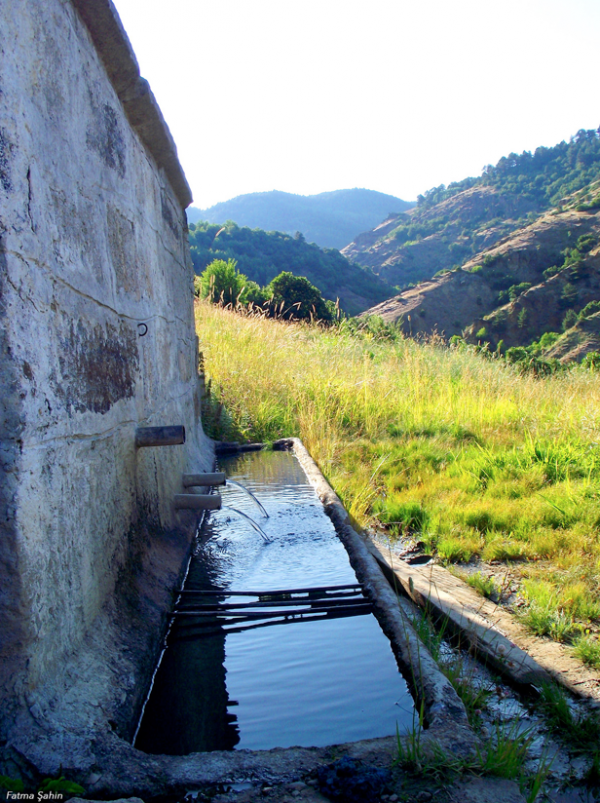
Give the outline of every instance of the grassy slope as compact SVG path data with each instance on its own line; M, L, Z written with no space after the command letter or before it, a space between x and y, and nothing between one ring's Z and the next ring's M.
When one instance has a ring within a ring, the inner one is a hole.
M485 559L514 560L525 581L524 592L546 623L544 632L565 637L573 620L584 622L600 614L599 570L600 566L600 454L597 446L600 432L600 386L594 373L578 369L544 379L520 375L502 361L486 361L469 350L448 349L401 339L394 343L256 318L247 318L201 303L197 309L197 328L208 374L224 406L215 435L227 439L269 440L284 436L300 436L354 517L364 525L377 519L394 531L410 529L447 561L461 561L477 553Z

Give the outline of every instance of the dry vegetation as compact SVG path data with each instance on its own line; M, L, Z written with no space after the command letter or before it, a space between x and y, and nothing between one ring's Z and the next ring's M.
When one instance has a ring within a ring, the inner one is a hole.
M271 440L286 436L300 436L352 514L362 525L378 522L392 533L412 532L444 561L458 563L480 556L483 560L511 561L521 576L526 621L537 632L573 642L584 660L600 660L595 624L600 618L600 385L597 372L577 368L545 378L522 374L502 360L484 359L472 350L402 339L384 340L371 333L353 334L346 325L329 329L242 316L207 304L197 305L197 328L213 390L205 421L209 433L223 439Z

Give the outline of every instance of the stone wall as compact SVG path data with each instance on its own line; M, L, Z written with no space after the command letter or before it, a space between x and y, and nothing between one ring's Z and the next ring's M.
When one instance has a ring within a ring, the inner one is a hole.
M117 638L106 617L116 622L126 606L142 627L149 600L159 609L181 568L194 522L189 514L174 513L171 497L181 490L181 473L211 467L211 449L200 428L191 267L184 208L192 200L168 131L146 83L140 79L136 61L110 0L4 0L0 6L2 45L0 49L0 417L0 706L5 712L26 701L32 709L40 688L58 683L68 662L83 654L91 632ZM185 424L186 445L135 450L135 427ZM160 635L148 635L142 646L153 651ZM162 610L151 625L165 619Z

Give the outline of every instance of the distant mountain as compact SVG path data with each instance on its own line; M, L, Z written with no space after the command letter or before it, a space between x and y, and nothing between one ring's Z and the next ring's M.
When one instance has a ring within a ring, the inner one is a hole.
M202 221L219 224L231 219L239 226L294 234L299 230L309 244L313 242L323 248L342 248L353 240L360 233L372 228L383 219L393 213L399 213L409 209L414 205L393 196L366 189L347 189L305 196L276 191L242 195L204 210L191 207L187 212L189 224Z
M195 272L199 274L215 259L235 259L239 271L262 286L267 285L272 279L283 271L288 271L297 276L304 276L319 289L325 298L334 301L339 298L341 308L350 315L354 315L390 296L394 291L370 271L352 263L334 249L322 249L305 241L302 235L294 236L279 232L266 232L258 229L242 228L231 222L224 225L200 222L190 225L189 239Z

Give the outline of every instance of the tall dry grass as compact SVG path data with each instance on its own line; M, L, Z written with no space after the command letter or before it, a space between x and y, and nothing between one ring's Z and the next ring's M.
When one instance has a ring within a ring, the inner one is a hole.
M600 501L600 384L596 373L578 369L541 379L521 374L502 360L487 360L470 350L408 340L380 341L366 333L359 337L344 329L323 329L238 314L200 302L197 307L197 330L214 394L223 405L215 435L227 439L271 440L286 436L300 436L355 518L363 525L377 519L392 532L412 531L448 561L467 560L475 554L491 559L519 561L520 571L536 583L536 561L545 561L544 581L557 585L555 608L568 612L569 584L581 583L598 600Z

